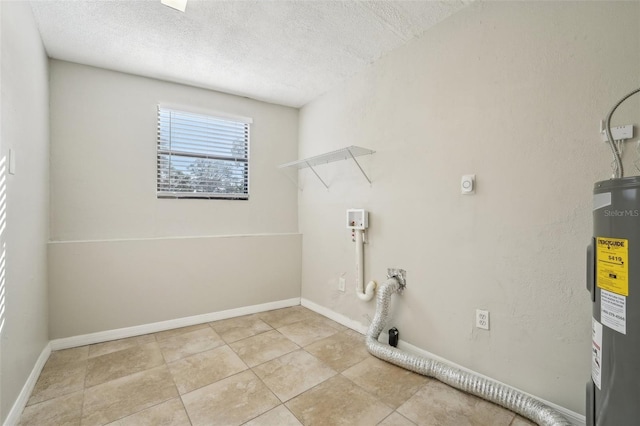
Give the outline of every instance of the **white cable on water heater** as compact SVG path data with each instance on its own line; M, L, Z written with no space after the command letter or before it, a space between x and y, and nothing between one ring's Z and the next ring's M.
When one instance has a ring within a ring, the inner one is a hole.
M633 95L640 92L640 88L638 88L629 93L617 102L608 114L605 120L605 129L607 137L607 141L610 147L613 154L614 160L614 173L613 178L620 178L624 177L624 173L621 156L617 152L611 130L611 118L616 109L627 99Z
M369 301L373 298L377 284L375 281L369 281L365 290L364 285L364 240L363 238L364 230L354 230L355 234L356 256L356 293L359 299L365 301Z

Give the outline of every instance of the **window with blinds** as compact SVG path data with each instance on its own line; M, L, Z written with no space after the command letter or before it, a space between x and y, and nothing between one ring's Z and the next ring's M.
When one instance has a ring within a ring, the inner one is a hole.
M182 111L158 106L157 150L157 198L245 199L249 198L249 131L250 119L217 117Z

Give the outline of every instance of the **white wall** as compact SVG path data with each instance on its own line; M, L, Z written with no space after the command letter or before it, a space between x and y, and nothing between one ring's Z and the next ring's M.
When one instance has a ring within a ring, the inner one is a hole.
M297 232L297 188L275 166L297 158L298 110L201 89L53 60L50 64L51 133L51 236L49 264L50 272L50 338L57 338L142 324L292 298L300 296L301 261L301 237ZM155 194L156 154L156 109L158 102L253 118L250 147L250 201L157 199Z
M245 234L297 232L296 188L275 166L297 157L297 110L240 97L56 60L51 60L52 189L51 241ZM250 146L250 201L218 200L185 200L157 199L155 194L157 103L191 107L253 118Z
M407 269L408 291L395 298L393 324L399 328L401 340L577 412L584 413L584 386L590 375L590 303L585 287L585 247L591 235L591 194L594 182L610 177L610 155L606 146L599 142L598 123L619 98L640 85L640 2L484 2L475 4L432 29L421 38L387 56L361 74L302 108L300 115L300 157L310 156L354 144L378 151L362 162L374 182L370 187L354 165L346 161L317 168L332 187L327 192L309 171L300 171L299 219L303 240L303 297L366 325L373 315L374 303L363 303L354 296L354 246L344 224L346 208L370 209L369 243L365 248L365 279L384 280L387 266ZM637 99L619 108L613 124L636 124L640 121L640 103ZM477 195L460 196L460 177L464 174L477 174ZM473 328L476 307L491 311L491 330L487 332ZM337 277L347 272L348 292L337 291ZM628 150L634 160L633 143Z
M275 234L261 236L143 239L128 240L51 243L49 247L51 338L74 336L146 324L245 307L300 297L301 238L299 234Z
M3 216L6 207L6 228L0 232L0 256L4 255L3 244L6 244L6 272L0 263L0 288L0 306L0 323L5 322L0 334L0 423L3 423L32 370L37 358L48 343L47 326L47 249L49 201L48 175L49 167L47 60L29 5L25 3L4 1L0 3L1 25L1 65L0 82L1 92L0 125L0 230L5 224ZM16 169L14 175L7 175L3 168L10 148L16 152Z

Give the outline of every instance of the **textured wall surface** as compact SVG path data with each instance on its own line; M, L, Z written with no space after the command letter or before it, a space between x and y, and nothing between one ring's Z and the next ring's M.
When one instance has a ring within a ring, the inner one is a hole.
M598 123L619 98L640 85L640 3L634 2L485 2L472 5L428 31L423 37L389 55L343 85L302 108L300 120L300 158L354 144L378 151L361 162L374 181L371 187L351 162L332 163L317 170L332 187L327 192L307 169L300 172L299 222L303 236L303 297L366 325L373 315L374 304L359 302L354 293L355 249L345 225L346 208L370 209L369 243L365 246L365 279L384 280L387 266L407 269L407 291L394 300L392 325L399 327L401 340L577 412L584 413L584 386L590 375L590 305L584 282L585 248L591 235L591 194L594 182L610 177L610 154L598 135ZM640 104L637 99L620 108L613 124L640 124ZM463 174L477 174L477 193L472 196L460 195L460 179ZM491 331L474 329L476 307L491 311ZM346 272L347 293L337 291L338 277Z
M50 338L57 338L161 321L292 298L300 296L300 236L297 232L297 188L275 166L297 157L298 110L185 86L53 60L51 64L51 236L49 263L50 293ZM156 159L156 107L159 102L253 118L250 146L250 201L157 199L155 193Z
M48 174L49 168L49 136L47 74L47 60L29 5L21 2L0 2L1 20L1 72L0 83L2 96L0 110L0 265L0 290L0 360L0 424L5 421L41 352L48 343L47 326L47 251L49 196ZM6 174L8 149L15 151L15 174Z

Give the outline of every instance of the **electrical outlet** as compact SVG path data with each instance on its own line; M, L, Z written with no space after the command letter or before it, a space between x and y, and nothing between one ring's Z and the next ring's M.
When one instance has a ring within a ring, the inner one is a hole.
M338 290L344 292L345 292L345 290L346 282L345 277L339 277L338 284Z
M489 311L485 310L476 309L476 327L482 329L489 330Z

